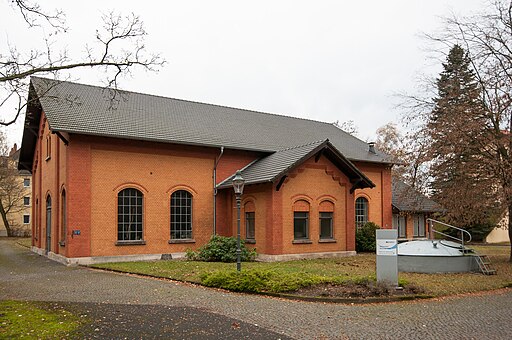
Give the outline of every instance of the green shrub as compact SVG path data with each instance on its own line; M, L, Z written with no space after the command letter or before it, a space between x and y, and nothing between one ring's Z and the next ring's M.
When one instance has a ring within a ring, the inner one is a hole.
M300 288L320 283L326 282L330 279L321 276L309 274L303 272L289 273L278 272L271 270L252 269L239 272L235 270L223 271L218 271L206 273L201 276L201 283L206 286L225 289L238 292L281 292L294 291Z
M237 246L237 239L233 237L226 237L214 235L207 244L203 246L197 251L188 250L186 255L189 260L212 262L236 262L237 258L236 252ZM241 261L253 261L256 256L256 251L247 249L242 239L241 248Z
M361 227L356 229L356 252L375 252L376 248L376 230L381 228L378 225L372 222L367 222Z

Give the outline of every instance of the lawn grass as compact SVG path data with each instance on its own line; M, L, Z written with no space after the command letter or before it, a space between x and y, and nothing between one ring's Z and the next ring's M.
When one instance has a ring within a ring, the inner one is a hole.
M51 310L40 306L36 303L13 301L0 301L0 339L17 339L21 338L28 339L50 339L69 338L71 333L79 327L81 323L78 318L69 312L62 309Z
M339 283L375 277L375 254L360 254L356 256L332 259L301 260L297 261L265 263L259 262L242 262L242 271L267 272L277 273L287 280L299 279L303 282L328 282ZM441 296L489 290L501 288L512 285L512 264L508 263L509 248L505 246L483 246L474 248L480 253L489 255L498 272L497 275L488 276L477 273L435 274L403 273L398 274L400 282L423 288L428 295ZM183 261L165 261L133 262L97 264L92 267L159 277L201 284L208 274L221 271L232 271L236 268L234 263ZM285 291L288 285L276 283L272 286L273 292Z

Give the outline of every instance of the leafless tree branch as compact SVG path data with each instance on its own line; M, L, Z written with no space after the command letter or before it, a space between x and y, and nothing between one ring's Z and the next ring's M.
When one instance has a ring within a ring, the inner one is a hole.
M137 67L150 71L155 71L164 65L165 61L160 55L148 53L144 41L147 34L140 18L134 14L123 16L112 12L102 16L103 24L95 33L94 43L85 45L85 53L79 61L69 58L67 50L62 50L56 53L52 41L47 37L43 38L46 48L42 50L31 50L22 54L15 46L9 45L9 50L7 54L0 54L0 109L16 98L16 107L11 117L0 117L0 125L6 126L14 123L26 107L24 100L27 96L28 91L29 77L34 75L59 77L61 72L84 68L99 68L104 70L106 87L111 98L113 109L119 96L117 89L119 84L119 78L124 75L130 75L133 68ZM38 19L42 19L51 26L63 33L67 30L64 27L65 20L62 11L56 11L52 14L43 11L39 5L23 0L17 0L13 4L19 11L29 26L34 27L38 26Z

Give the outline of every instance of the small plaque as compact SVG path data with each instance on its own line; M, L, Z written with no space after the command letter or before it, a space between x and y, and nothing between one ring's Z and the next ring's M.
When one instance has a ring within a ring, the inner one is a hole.
M376 251L377 255L388 256L396 256L397 254L397 247L398 243L397 240L389 239L377 239L376 242Z

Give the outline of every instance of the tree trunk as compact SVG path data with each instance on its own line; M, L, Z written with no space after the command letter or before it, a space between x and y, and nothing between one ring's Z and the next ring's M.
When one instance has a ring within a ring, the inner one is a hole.
M509 203L508 208L508 231L510 246L510 255L509 262L512 263L512 203Z
M2 203L0 201L0 214L2 218L3 222L7 232L7 236L11 237L12 236L12 230L8 221L7 217L7 213L6 213Z

